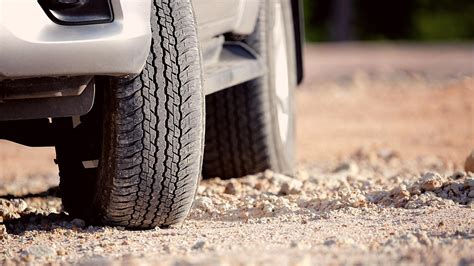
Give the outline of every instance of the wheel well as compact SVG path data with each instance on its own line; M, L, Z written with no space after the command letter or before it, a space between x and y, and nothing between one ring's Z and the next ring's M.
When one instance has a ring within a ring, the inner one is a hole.
M39 147L54 146L56 137L58 132L54 128L53 124L47 119L34 119L32 120L4 121L0 121L0 139L3 139L15 142L24 145L32 147Z

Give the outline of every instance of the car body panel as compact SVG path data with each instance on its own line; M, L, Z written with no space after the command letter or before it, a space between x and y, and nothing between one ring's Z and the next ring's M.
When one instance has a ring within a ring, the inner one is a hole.
M192 0L199 30L198 31L200 40L207 40L220 34L232 32L232 33L242 35L250 34L254 29L257 20L260 0Z
M140 72L146 59L151 38L150 21L150 0L123 1L117 0L112 0L115 18L113 23L79 26L64 26L56 24L49 19L35 0L1 0L0 8L0 79L50 76L101 74L120 75Z
M13 79L48 76L103 75L113 75L117 76L140 73L143 67L147 57L151 40L150 17L151 0L112 0L114 15L114 21L110 23L92 25L72 26L59 25L50 20L36 0L1 0L0 5L0 79ZM259 0L193 0L200 36L202 42L217 35L229 32L244 34L252 30L256 20Z

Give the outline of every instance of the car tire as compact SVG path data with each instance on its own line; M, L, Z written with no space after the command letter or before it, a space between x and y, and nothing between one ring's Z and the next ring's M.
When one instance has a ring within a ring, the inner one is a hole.
M295 125L293 99L293 90L296 84L294 37L290 1L280 0L265 0L261 2L259 17L255 31L243 40L249 46L258 54L268 68L266 74L262 77L207 96L206 103L206 140L203 173L204 178L219 177L224 179L249 175L269 169L292 175L294 151L294 131Z
M60 187L65 211L73 216L82 218L93 223L102 223L136 229L143 229L171 225L183 221L191 207L201 174L204 138L204 98L203 94L201 60L196 25L190 0L154 0L151 17L152 33L151 49L143 71L139 76L126 78L96 77L96 98L94 107L87 115L77 118L62 118L54 121L62 135L56 147L57 157L60 173Z

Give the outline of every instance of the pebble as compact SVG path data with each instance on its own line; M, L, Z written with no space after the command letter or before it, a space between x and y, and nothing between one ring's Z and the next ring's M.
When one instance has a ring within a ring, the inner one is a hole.
M297 194L301 193L301 191L303 184L300 180L294 179L293 180L287 181L282 184L280 189L279 194L284 195Z
M343 246L350 247L348 246L355 247L356 245L356 244L355 240L349 237L330 237L324 241L324 245L328 246L330 247L335 245L339 246Z
M21 257L24 259L28 261L35 258L46 258L55 256L57 253L54 247L50 245L34 245L24 249L21 253Z
M167 253L170 253L175 250L175 248L169 245L164 244L166 245L163 246L163 250Z
M10 201L3 199L0 198L0 216L3 216L11 211L12 205Z
M266 202L263 205L262 212L263 210L264 215L270 215L274 212L275 206L273 204Z
M301 241L293 240L292 240L290 244L290 247L293 248L298 249L302 249L303 247L303 243Z
M411 233L409 233L399 236L395 236L395 237L388 240L384 245L385 246L403 246L410 247L419 246L420 244L418 237Z
M330 239L326 239L323 244L326 246L332 246L336 244L337 243L335 238L328 238Z
M192 247L191 249L194 250L202 250L206 244L206 241L204 240L198 240Z
M429 172L424 175L423 176L421 182L421 188L425 190L426 191L433 191L441 187L443 183L442 184L442 179L440 175L436 173Z
M285 182L290 182L295 179L292 179L294 178L282 174L276 173L272 173L271 177L268 179L274 184L282 184ZM270 175L268 170L267 172L266 170L265 175L266 176Z
M225 187L224 193L228 194L235 195L238 193L238 189L236 183L232 182L229 182Z
M456 171L458 172L452 173L454 174L450 176L450 178L455 180L460 179L466 176L465 172L460 171Z
M352 162L344 162L338 165L333 171L333 173L339 173L343 172L352 175L358 174L360 170L359 169L358 165L354 162L350 161Z
M212 201L209 197L199 197L201 198L196 198L194 205L195 208L200 209L207 212L213 212L215 208L214 209L214 205Z
M468 179L467 177L464 183L465 186L468 187L474 188L474 177L469 177Z
M2 222L10 220L19 218L20 216L16 210L16 209L11 201L3 199L0 199L0 221Z
M62 249L58 249L56 253L57 253L58 256L63 256L67 254L66 250Z
M468 195L469 196L467 197L474 198L474 190L471 190Z
M84 228L86 225L85 221L81 219L76 218L74 219L70 222L71 224L72 225L78 228Z
M390 149L381 149L377 154L379 157L387 162L395 158L399 158L400 156L400 154L395 151L394 151Z
M403 207L410 198L410 193L404 185L403 184L393 189L390 194L393 196L393 202L395 205L395 207Z
M15 209L16 207L16 211L20 213L24 212L27 208L28 206L26 202L24 200L20 199L13 199L9 201L12 203L12 204Z
M6 229L5 225L1 224L0 225L0 240L8 237L7 229Z
M422 231L424 232L420 232L416 234L416 236L418 239L419 243L423 245L430 246L432 245L432 242L426 232Z

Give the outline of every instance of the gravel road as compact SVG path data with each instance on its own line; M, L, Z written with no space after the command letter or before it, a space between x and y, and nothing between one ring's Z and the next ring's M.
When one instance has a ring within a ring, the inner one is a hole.
M466 171L464 161L474 147L474 67L472 46L455 45L403 46L349 44L337 46L322 45L307 47L306 52L306 82L296 94L298 109L298 170L293 178L269 171L256 175L228 181L214 179L202 181L190 217L182 224L171 228L136 231L87 224L62 212L59 196L57 171L52 161L55 153L50 149L29 149L2 141L0 145L0 265L59 263L93 264L233 265L262 264L267 265L356 264L442 264L474 265L474 165Z

